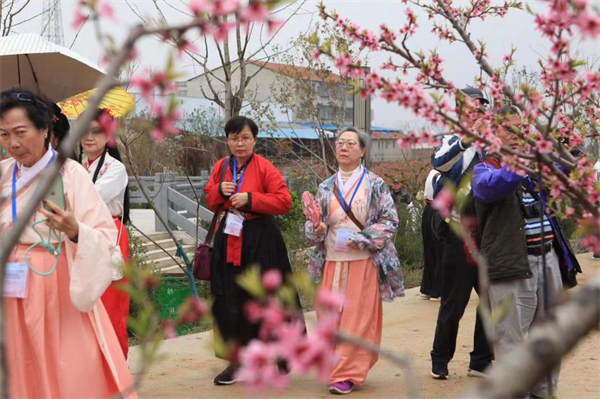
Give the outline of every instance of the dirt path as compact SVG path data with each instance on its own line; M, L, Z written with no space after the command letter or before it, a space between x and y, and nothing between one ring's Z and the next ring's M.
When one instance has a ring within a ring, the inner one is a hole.
M383 347L411 356L415 366L422 398L431 399L456 397L470 385L478 380L467 376L469 353L471 349L476 301L475 293L462 320L458 338L457 352L449 367L451 376L449 380L443 381L433 380L430 376L430 353L439 302L416 299L417 289L407 290L407 296L392 303L384 303ZM166 358L153 366L146 376L139 394L141 398L250 398L242 385L219 387L213 386L212 379L225 367L225 362L214 358L212 350L212 332L206 332L165 341L161 350ZM600 399L600 333L596 332L588 337L564 360L560 379L558 395L560 399ZM371 371L365 385L350 395L357 398L407 398L407 384L403 370L385 360L380 360ZM281 397L290 398L330 398L326 386L309 377L293 377L289 390L282 396L271 393L260 395L261 398ZM581 283L600 270L600 262L590 260L590 254L583 254L580 258L585 274L579 279ZM140 359L134 349L130 361L133 370ZM309 327L316 321L313 312L306 314Z

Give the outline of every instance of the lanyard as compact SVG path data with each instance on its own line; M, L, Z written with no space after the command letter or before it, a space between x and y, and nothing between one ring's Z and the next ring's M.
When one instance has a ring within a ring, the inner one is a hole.
M237 182L236 191L235 189L235 193L238 193L242 185L243 180L245 175L245 173L249 160L244 163L246 164L243 165L241 173L239 182L238 183L237 180L237 159L238 158L234 157L233 168L233 182Z
M17 203L16 199L17 193L16 187L17 177L17 164L15 163L13 171L12 188L11 200L12 206L12 218L13 224L15 223L17 216ZM46 167L47 168L53 163L55 159L56 154L53 150L52 155L52 156Z
M35 273L41 276L48 276L53 273L56 269L58 261L58 257L61 253L62 239L62 234L54 232L54 234L58 241L58 246L55 248L50 242L53 233L52 229L49 229L47 242L45 241L40 232L36 229L36 225L46 222L47 219L32 223L32 229L39 235L39 241L35 243L26 250L24 256L25 264ZM29 261L28 253L37 246L40 245L54 255L54 262L53 266L49 272L41 272L34 268ZM17 215L16 189L17 166L15 163L13 174L11 202L12 200L12 212L13 224L15 223ZM56 153L53 150L52 156L45 168L48 168L55 160Z
M366 169L364 169L360 179L357 184L353 193L350 200L349 204L347 206L341 191L341 189L338 185L338 189L341 205L342 207L346 213L350 212L352 203L355 196L358 191L366 173Z

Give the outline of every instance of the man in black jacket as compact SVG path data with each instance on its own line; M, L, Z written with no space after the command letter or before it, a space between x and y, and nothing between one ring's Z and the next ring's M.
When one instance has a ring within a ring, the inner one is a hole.
M489 266L490 289L489 294L492 309L502 307L505 300L512 300L512 309L495 327L497 340L494 353L500 358L505 355L525 337L535 319L539 318L555 303L563 289L563 285L572 286L576 284L575 275L580 269L576 259L557 222L546 206L547 194L539 191L538 182L530 176L524 177L501 166L500 156L494 154L484 158L473 170L473 193L475 198L478 223L477 243ZM551 372L552 387L547 386L546 378L535 385L530 394L532 398L548 397L556 391L560 366ZM516 136L502 126L496 134L507 147L517 148ZM506 108L497 112L506 116L511 125L518 125L521 119L513 108Z

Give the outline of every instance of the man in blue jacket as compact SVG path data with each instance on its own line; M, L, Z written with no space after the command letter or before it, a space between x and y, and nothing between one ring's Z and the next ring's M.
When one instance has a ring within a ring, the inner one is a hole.
M449 375L448 364L454 356L459 325L474 288L478 293L478 284L477 269L469 264L462 239L452 232L447 222L437 218L434 228L443 248L441 265L442 281L441 299L432 351L431 350L432 368L431 375L436 379L447 379ZM433 167L442 173L435 186L436 196L447 181L458 186L462 179L468 178L473 167L479 160L479 156L469 139L461 138L457 135L447 135L442 138L442 143L436 150L433 162ZM493 354L484 332L482 321L478 313L476 317L474 336L474 347L471 353L468 371L468 376L485 377L484 371L492 362ZM475 88L464 88L462 92L479 102L482 115L485 106L489 103L481 91ZM476 119L461 115L460 120L462 125L469 129L473 127ZM452 218L460 223L460 216L455 209Z
M538 183L533 177L520 175L502 166L499 155L494 154L485 157L473 169L473 193L475 198L478 224L476 241L489 266L490 291L489 295L492 309L501 307L506 298L512 299L512 310L495 326L497 342L495 348L498 357L504 356L525 337L533 322L555 303L564 286L576 285L575 274L581 271L572 250L557 221L546 206L547 194L539 190ZM551 372L552 387L547 386L545 378L535 385L530 394L532 398L546 398L556 392L560 366ZM517 148L516 136L505 128L499 128L497 135L507 147ZM506 116L511 125L517 126L521 119L514 108L505 108L497 112Z

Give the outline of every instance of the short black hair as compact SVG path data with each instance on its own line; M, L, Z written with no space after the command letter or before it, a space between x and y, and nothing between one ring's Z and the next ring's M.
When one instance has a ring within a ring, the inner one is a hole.
M227 138L231 134L237 134L241 132L245 127L249 127L251 131L254 138L256 139L258 134L258 127L255 122L251 119L243 116L235 116L228 120L225 125L224 128L226 136Z
M12 109L19 108L24 109L28 118L34 125L38 129L49 129L51 125L51 116L50 116L48 103L42 98L33 94L32 92L18 89L17 88L13 88L0 92L0 118L4 117L5 113Z

